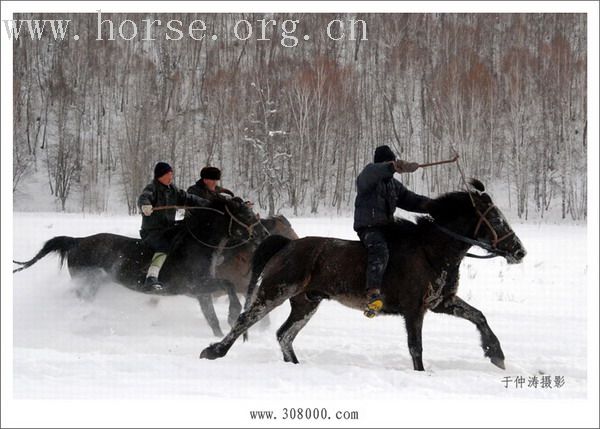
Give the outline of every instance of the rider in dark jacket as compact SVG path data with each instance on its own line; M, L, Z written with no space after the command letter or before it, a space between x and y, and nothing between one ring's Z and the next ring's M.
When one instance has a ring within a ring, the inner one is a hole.
M221 178L221 171L215 167L208 166L201 169L200 179L193 185L188 188L187 192L201 197L211 201L216 198L222 198L224 194L232 197L236 196L229 190L218 185L218 182ZM252 201L246 200L244 203L249 207L253 206Z
M389 256L388 246L382 228L395 221L393 215L397 207L412 212L425 213L429 198L411 192L400 182L393 177L394 173L414 172L419 166L418 164L399 160L388 146L380 146L375 149L374 162L367 165L357 177L357 194L355 202L354 221L354 228L367 250L367 277L366 281L367 303L365 314L368 318L376 316L383 306L383 299L380 291Z
M163 289L163 285L157 280L160 270L165 260L174 235L176 208L154 210L157 208L180 205L201 206L209 206L209 201L198 196L189 194L173 185L173 172L171 166L164 162L158 162L154 170L154 180L146 186L138 199L138 203L143 215L140 233L141 239L155 251L144 285L144 290L151 291L159 291Z
M217 183L221 178L221 172L218 168L209 166L202 169L200 175L200 179L193 185L188 188L187 192L199 196L208 200L211 200L219 196L219 194L226 194L234 198L234 193L225 188L218 186Z

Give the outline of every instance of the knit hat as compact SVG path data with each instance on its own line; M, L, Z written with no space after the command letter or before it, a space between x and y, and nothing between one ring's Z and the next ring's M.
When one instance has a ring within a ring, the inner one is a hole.
M202 169L200 175L201 179L218 180L220 180L221 176L221 172L218 168L214 167L211 167L207 166Z
M155 167L154 170L154 178L157 179L161 177L167 173L173 171L172 167L169 164L165 162L158 162Z
M393 161L397 158L396 157L394 153L390 148L389 146L385 145L381 146L380 146L375 149L374 158L374 163L379 163L389 161Z

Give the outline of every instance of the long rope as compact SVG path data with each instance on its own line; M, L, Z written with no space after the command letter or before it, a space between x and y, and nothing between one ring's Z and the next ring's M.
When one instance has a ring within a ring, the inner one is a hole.
M434 223L437 228L454 238L469 244L478 246L491 253L487 255L478 255L467 252L465 256L473 258L486 259L500 256L504 256L505 252L500 251L500 250L490 246L486 243L460 235L441 226ZM459 159L459 154L452 144L450 145L452 150L455 154L453 158L447 160L428 163L419 165L419 167L424 167L455 162L459 171L461 179L464 185L473 206L481 217L482 216L476 206L474 198L467 182L466 177L458 159Z
M458 159L458 153L454 147L455 146L451 145L451 148L455 154L457 168L458 168L461 178L462 181L468 194L472 204L475 209L476 209L476 204L467 182L466 177Z
M214 245L207 243L200 239L192 232L187 224L185 224L187 230L190 235L197 241L201 244L205 246L213 249L226 250L232 249L243 246L250 242L253 239L249 237L249 238L235 245L230 246L226 246Z
M222 211L210 207L196 206L187 206L170 205L166 206L163 206L153 207L153 211L158 211L162 210L175 209L194 210L195 209L212 211L217 213L221 215L225 215L226 214Z

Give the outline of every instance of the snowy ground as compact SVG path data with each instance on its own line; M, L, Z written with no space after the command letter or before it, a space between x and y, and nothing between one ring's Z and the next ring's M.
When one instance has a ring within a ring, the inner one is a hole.
M226 358L215 361L198 360L199 351L215 340L194 299L183 297L152 298L113 284L105 284L91 302L78 299L66 269L59 271L57 256L49 256L26 271L13 275L14 397L24 399L60 399L229 398L244 399L279 398L343 399L450 398L586 398L587 337L586 316L586 226L512 225L530 253L521 265L508 265L502 260L466 260L462 266L459 295L483 312L504 348L507 370L501 371L483 357L476 328L467 321L431 313L426 316L423 335L425 373L413 372L402 318L382 317L371 320L334 302L324 302L313 319L294 341L300 365L283 363L274 332L288 315L287 303L272 313L272 325L262 331L254 329L249 343L236 343ZM139 217L114 217L28 213L14 213L14 259L29 260L47 239L60 235L82 236L105 231L137 236ZM350 219L311 218L290 220L300 236L319 235L354 239ZM544 375L552 377L552 388L517 387L511 382L506 389L503 377L528 377ZM218 298L215 305L222 324L226 328L226 299ZM555 387L555 376L564 377L564 387Z

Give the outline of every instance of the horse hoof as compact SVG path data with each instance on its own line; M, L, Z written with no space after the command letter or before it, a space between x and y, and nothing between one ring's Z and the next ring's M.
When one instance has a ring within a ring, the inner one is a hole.
M218 352L217 348L211 345L203 350L200 355L200 359L205 359L214 360L223 356L223 354Z
M294 356L284 356L284 362L295 364L299 364L299 363L298 359Z
M496 357L492 357L491 360L491 361L493 364L501 369L505 370L506 369L505 366L504 359Z

